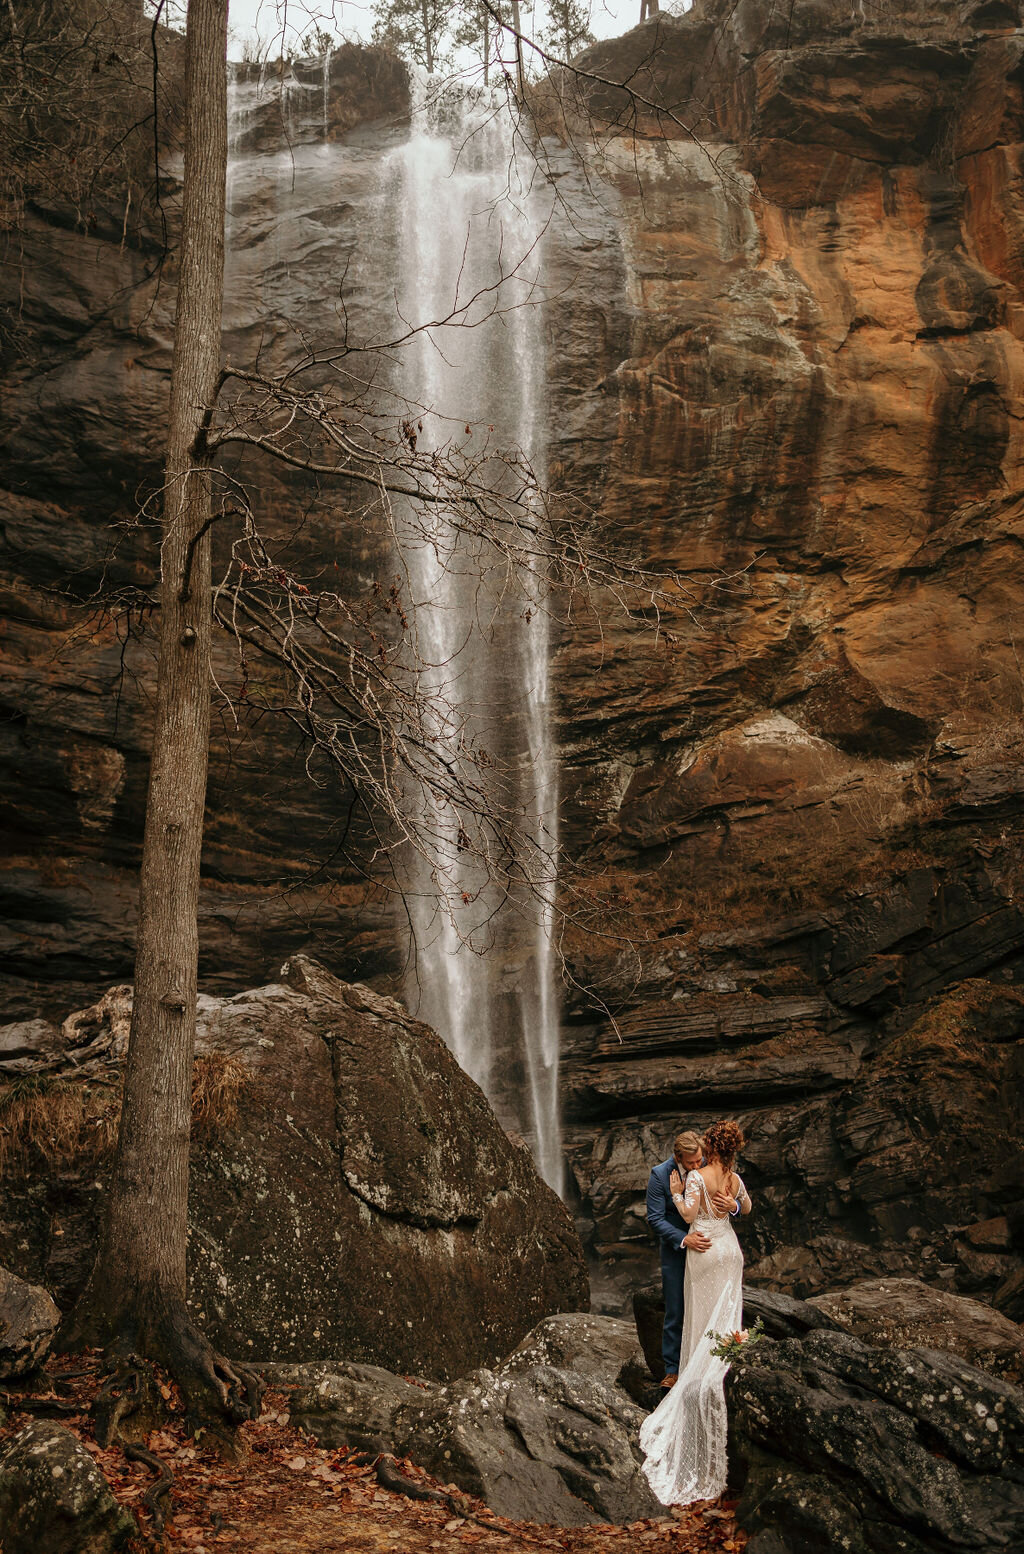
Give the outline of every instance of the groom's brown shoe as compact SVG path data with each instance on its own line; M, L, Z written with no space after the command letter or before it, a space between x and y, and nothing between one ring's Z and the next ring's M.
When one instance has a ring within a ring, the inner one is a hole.
M677 1373L670 1373L665 1375L660 1384L662 1389L669 1389L674 1386L678 1378Z

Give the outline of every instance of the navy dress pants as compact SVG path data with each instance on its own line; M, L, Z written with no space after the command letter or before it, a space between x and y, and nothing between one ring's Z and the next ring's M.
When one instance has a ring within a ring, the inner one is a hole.
M686 1255L685 1250L673 1250L663 1244L661 1250L661 1269L665 1306L662 1353L666 1374L677 1374L679 1369L684 1307L684 1290Z

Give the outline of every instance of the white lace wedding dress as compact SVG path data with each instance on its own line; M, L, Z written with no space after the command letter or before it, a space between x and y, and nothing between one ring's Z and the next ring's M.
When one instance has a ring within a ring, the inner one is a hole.
M715 1215L703 1179L697 1171L687 1174L684 1201L688 1208L699 1202L699 1211L689 1228L703 1232L712 1243L704 1253L691 1251L687 1254L684 1291L684 1320L679 1378L640 1429L640 1444L646 1458L642 1468L658 1501L667 1505L715 1499L726 1489L727 1416L723 1388L728 1364L712 1355L709 1331L728 1334L741 1328L743 1255L729 1216ZM741 1180L736 1195L739 1201L746 1191Z

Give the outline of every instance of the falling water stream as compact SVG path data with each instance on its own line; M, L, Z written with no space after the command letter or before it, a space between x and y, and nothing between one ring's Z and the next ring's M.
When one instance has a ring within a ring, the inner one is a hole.
M456 812L425 800L432 845L412 863L410 917L414 949L407 983L411 1005L443 1034L462 1066L482 1087L504 1122L527 1138L544 1179L560 1189L562 1166L558 1110L558 1010L553 950L558 778L548 725L550 632L538 583L503 597L504 574L485 550L463 540L443 511L403 543L422 681L444 709L435 735L488 786L491 801L516 820L519 856L534 875L536 888L509 905L460 835ZM402 389L424 409L416 424L428 447L456 446L484 460L488 479L506 489L521 482L513 462L518 451L542 481L544 473L544 347L540 279L544 208L533 189L533 161L515 150L506 106L486 94L448 90L434 98L423 81L416 86L411 135L389 158L387 173L401 217L396 284L400 313L413 324L452 320L420 331L402 360ZM500 450L512 453L513 467L494 456Z
M336 320L337 276L345 265L348 291L378 310L373 326L385 336L425 324L396 355L394 387L414 403L418 450L461 447L493 487L509 494L521 483L525 463L544 481L546 418L541 246L550 203L537 192L533 159L515 148L506 104L486 94L448 89L432 96L427 81L416 82L409 136L376 156L369 179L365 145L352 150L328 143L327 69L321 85L294 83L281 95L285 113L301 113L320 140L246 157L238 148L261 88L251 83L233 93L230 195L265 217L264 238L231 256L236 296L257 285L269 317L303 299L302 328L310 333L309 296L323 283L324 328ZM440 1032L465 1070L480 1084L504 1125L527 1140L542 1176L559 1191L563 1181L558 1099L558 998L554 946L558 791L557 763L549 727L549 627L540 580L527 576L525 590L513 588L484 546L462 539L441 507L426 520L397 510L395 564L409 621L410 665L436 711L430 731L436 746L488 789L488 799L510 819L518 858L534 876L533 889L515 888L510 903L479 859L480 834L467 849L458 830L472 822L416 792L408 795L430 843L401 858L406 901L399 921L409 944L406 996L411 1009ZM359 253L327 280L334 216L352 201Z

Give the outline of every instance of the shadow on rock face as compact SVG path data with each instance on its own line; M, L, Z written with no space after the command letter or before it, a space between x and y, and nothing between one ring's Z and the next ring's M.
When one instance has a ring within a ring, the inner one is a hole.
M944 1353L923 1348L878 1350L845 1333L819 1331L802 1338L761 1344L727 1376L731 1454L736 1474L745 1481L737 1519L753 1536L749 1547L757 1554L804 1554L810 1550L925 1550L1018 1548L1024 1535L1024 1491L1015 1468L1024 1445L1024 1393Z
M336 1355L402 1372L445 1378L500 1359L549 1312L586 1309L589 1297L582 1249L564 1205L537 1175L527 1150L504 1133L480 1089L465 1075L438 1036L393 1001L336 980L316 962L298 955L282 970L281 981L228 999L200 998L197 1052L232 1057L245 1073L234 1124L194 1129L190 1184L190 1306L215 1345L238 1357L305 1361ZM0 1217L0 1262L54 1289L69 1309L91 1265L107 1164L86 1154L58 1168L33 1155L19 1172L7 1171ZM88 1063L78 1066L76 1083L89 1083Z

